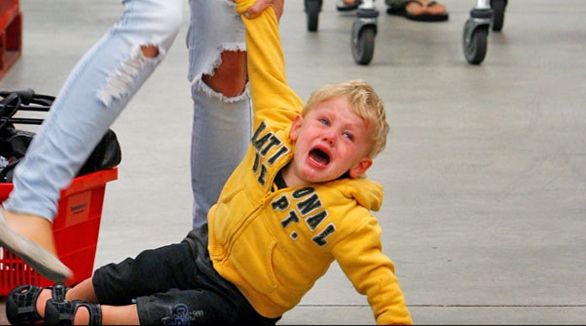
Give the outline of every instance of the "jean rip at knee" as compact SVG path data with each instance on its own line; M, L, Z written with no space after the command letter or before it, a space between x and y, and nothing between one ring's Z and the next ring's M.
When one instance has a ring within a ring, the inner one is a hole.
M133 88L140 83L136 80L142 76L149 75L162 60L165 54L165 49L155 44L141 44L134 46L129 56L125 60L121 61L117 68L109 74L105 84L98 92L98 96L101 102L108 108L113 100L120 99L124 96L131 94Z

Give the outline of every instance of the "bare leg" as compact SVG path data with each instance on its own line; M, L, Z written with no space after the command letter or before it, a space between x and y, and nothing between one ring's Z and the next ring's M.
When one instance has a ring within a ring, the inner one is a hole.
M75 300L79 300L90 303L98 303L98 299L97 299L93 285L92 278L88 278L83 281L72 288L66 293L66 300L70 301Z
M218 66L213 75L203 75L202 80L215 91L223 94L228 97L234 97L242 94L247 81L246 72L246 52L238 51L224 51L221 55L222 63Z
M102 317L102 325L140 325L136 303L131 305L121 306L115 306L101 305ZM89 325L89 311L84 307L79 307L74 318L74 325Z

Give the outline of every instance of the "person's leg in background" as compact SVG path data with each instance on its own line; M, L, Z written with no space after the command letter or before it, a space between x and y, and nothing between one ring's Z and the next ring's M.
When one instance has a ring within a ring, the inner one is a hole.
M189 79L192 84L191 90L194 107L191 158L193 202L193 228L207 224L207 212L216 201L225 182L243 156L249 141L251 130L251 120L250 99L247 88L245 40L244 27L232 4L225 0L190 0L191 18L187 38L187 44L189 52Z
M24 159L15 170L14 189L7 200L3 203L4 211L0 210L0 243L20 257L33 268L45 276L56 281L61 281L69 276L70 271L53 256L55 249L51 224L55 216L60 190L67 186L107 130L129 101L162 60L175 39L181 25L183 0L128 0L124 2L124 12L120 20L80 60L61 89L49 114L30 146Z

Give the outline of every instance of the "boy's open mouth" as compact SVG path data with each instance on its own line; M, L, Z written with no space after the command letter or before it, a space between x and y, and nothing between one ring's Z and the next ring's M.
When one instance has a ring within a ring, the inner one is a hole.
M309 153L309 157L315 162L321 165L326 166L330 161L330 159L329 154L324 151L320 149L314 148Z

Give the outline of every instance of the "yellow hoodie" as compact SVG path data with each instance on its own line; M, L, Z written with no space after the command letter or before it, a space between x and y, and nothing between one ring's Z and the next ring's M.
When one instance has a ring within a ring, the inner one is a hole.
M379 224L369 211L379 209L383 198L382 186L366 179L342 179L326 183L300 187L277 189L274 183L275 175L292 159L294 147L288 136L292 121L303 107L303 103L287 84L276 16L270 8L251 21L242 16L247 30L248 69L254 113L254 133L247 153L227 182L216 205L211 208L209 215L209 251L214 267L220 275L237 286L257 311L265 317L274 318L293 308L303 296L327 270L335 259L360 294L366 294L378 324L412 324L391 260L382 253ZM246 0L237 4L237 11L243 13L255 0Z

